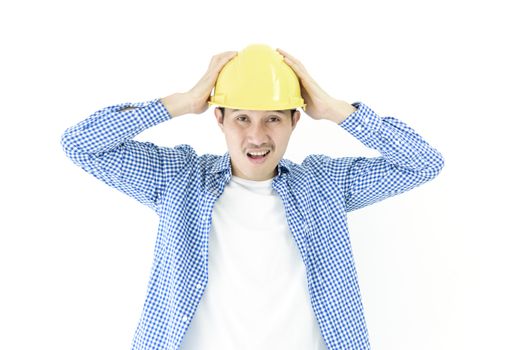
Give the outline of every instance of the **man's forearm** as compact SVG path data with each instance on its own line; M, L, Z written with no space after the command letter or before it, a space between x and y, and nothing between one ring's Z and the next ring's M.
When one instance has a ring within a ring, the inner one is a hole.
M171 117L172 118L186 114L191 113L192 109L192 102L187 93L175 93L168 96L164 97L160 99L161 102L168 111Z
M192 112L192 101L188 93L175 93L163 98L143 103L126 103L107 107L95 113L87 119L66 130L62 138L63 146L71 155L73 151L78 152L96 154L109 151L126 140L130 139L144 130L168 119L168 116L172 118Z
M127 140L129 140L146 129L169 119L169 113L163 105L157 100L140 103L125 103L104 108L94 113L90 117L67 129L62 136L62 144L69 157L75 154L96 155L112 150Z
M438 172L443 164L443 159L441 154L424 140L418 133L402 121L393 117L381 117L364 104L359 103L357 111L344 121L341 126L368 147L378 150L385 158L388 163L415 171L425 171Z
M334 100L330 107L329 112L325 114L328 115L324 118L339 124L343 121L350 115L356 111L356 108L348 102L341 100Z

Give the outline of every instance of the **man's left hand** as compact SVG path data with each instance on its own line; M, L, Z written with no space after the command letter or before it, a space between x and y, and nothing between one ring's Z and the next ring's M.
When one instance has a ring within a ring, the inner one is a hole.
M352 113L356 110L350 103L340 100L335 99L326 93L314 80L309 74L302 63L297 59L288 53L281 49L277 48L277 51L284 56L284 60L293 70L299 79L301 87L301 94L306 104L305 112L314 119L327 119L337 123L338 124L344 120Z

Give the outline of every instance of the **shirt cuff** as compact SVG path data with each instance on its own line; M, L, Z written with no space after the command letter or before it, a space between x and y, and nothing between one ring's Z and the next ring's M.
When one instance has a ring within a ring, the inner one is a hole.
M171 117L165 106L161 103L160 98L155 99L141 104L139 103L139 107L137 110L137 112L140 117L143 127L148 128L163 122L171 119Z
M144 102L124 103L120 104L110 107L115 111L120 111L130 107L134 109L127 110L126 113L136 113L136 116L138 116L141 128L146 129L168 120L172 119L171 118L169 113L159 98Z
M360 102L357 102L352 104L357 110L351 114L341 123L339 125L360 141L366 143L365 141L372 137L375 134L379 132L381 124L381 117L366 105Z

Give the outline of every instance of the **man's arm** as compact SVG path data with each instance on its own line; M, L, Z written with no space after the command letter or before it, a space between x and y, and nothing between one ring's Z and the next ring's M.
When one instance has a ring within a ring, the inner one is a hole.
M170 119L169 113L158 99L144 103L128 103L107 107L98 111L85 120L66 130L62 136L62 146L67 156L77 165L86 171L107 184L121 191L156 210L160 194L170 177L174 176L193 155L193 150L187 146L179 146L171 149L159 147L151 143L134 141L133 137L148 128Z
M354 210L386 198L409 190L435 177L443 167L444 161L442 155L411 128L401 121L392 117L380 117L364 104L358 104L351 105L347 102L335 99L326 93L311 77L301 62L283 50L277 49L283 55L285 61L295 72L299 78L302 86L302 94L307 106L306 113L314 119L325 119L335 122L367 146L377 150L381 153L381 157L372 158L356 157L349 157L333 159L325 156L321 157L308 157L304 162L322 162L318 166L326 171L329 177L335 181L343 193L347 211Z
M346 157L338 158L322 157L322 167L337 184L344 194L346 211L354 210L404 192L416 187L432 179L438 175L444 164L443 156L410 127L403 122L393 117L380 117L366 105L358 103L356 111L348 116L339 125L368 147L378 150L382 156L373 158L357 157Z
M63 149L71 160L88 172L109 185L133 197L156 210L166 185L196 154L189 145L182 145L172 148L159 147L149 142L139 142L131 139L146 129L175 117L190 113L203 113L208 107L207 100L212 90L219 72L226 63L235 56L237 52L226 52L214 56L204 76L192 89L184 93L176 93L166 97L143 103L127 103L107 107L98 111L85 120L66 130L61 139Z

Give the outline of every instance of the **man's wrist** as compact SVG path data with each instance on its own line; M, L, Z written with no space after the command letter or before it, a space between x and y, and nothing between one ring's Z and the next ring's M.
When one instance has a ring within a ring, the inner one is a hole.
M339 124L345 120L346 118L357 110L353 105L345 101L341 100L336 100L332 106L332 110L325 119L332 121Z
M190 113L191 109L191 104L187 94L185 93L174 93L174 94L161 98L160 101L164 106L169 113L172 118L186 114Z

